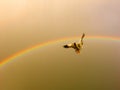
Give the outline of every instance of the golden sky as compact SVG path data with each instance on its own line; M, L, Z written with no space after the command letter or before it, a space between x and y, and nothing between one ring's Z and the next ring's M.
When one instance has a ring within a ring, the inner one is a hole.
M120 37L120 0L0 0L0 42L1 40L0 49L0 61L1 61L13 54L19 51L45 41L55 40L58 38L68 37L81 35L83 32L89 36L101 36ZM37 87L40 82L42 86L46 85L47 79L49 79L48 86L54 87L54 83L56 83L56 88L60 87L60 83L63 88L66 86L62 85L66 83L68 88L71 84L74 87L79 87L79 83L83 83L77 80L82 79L78 76L82 74L77 72L80 70L83 73L81 77L86 78L87 83L88 86L91 85L87 79L93 80L93 83L97 82L97 80L100 80L99 77L102 78L100 82L96 84L96 87L102 85L104 89L104 84L100 84L104 81L104 78L107 78L105 82L108 86L114 84L110 87L114 89L114 85L118 83L116 74L119 75L118 70L119 51L119 47L120 43L107 40L107 43L101 40L85 41L86 45L84 50L82 54L86 53L80 57L75 55L73 50L66 55L67 51L65 51L60 47L64 44L58 43L60 44L51 45L37 51L32 52L20 58L16 63L8 65L9 68L3 69L2 73L5 78L6 83L3 86L7 85L9 88L13 89L12 84L16 84L15 89L20 86L19 84L24 82L24 78L25 78L25 83L21 86L23 89L26 82L27 88L34 83L32 83L32 79ZM21 80L18 84L19 79L19 75L16 73L19 73ZM45 79L45 78L47 74L52 75ZM42 79L43 83L35 80L39 79L38 80ZM80 64L79 59L82 59L82 65ZM73 83L68 84L70 79ZM102 64L104 68L99 69ZM30 72L30 71L34 72L35 76ZM28 77L28 73L31 73L30 77ZM26 80L32 78L30 82ZM91 74L89 69L93 70ZM87 64L90 67L90 68L87 68ZM85 80L81 80L84 82L85 86ZM53 57L55 53L56 57ZM23 65L22 69L20 65ZM68 74L71 74L69 78ZM90 77L87 74L92 75ZM42 77L38 77L39 74ZM66 81L63 83L63 79ZM93 72L95 75L92 76ZM113 80L114 83L110 82ZM68 54L70 56L68 59ZM64 66L61 68L62 64ZM54 74L56 77L52 76ZM51 81L53 77L53 82ZM115 60L115 63L112 61ZM41 75L42 70L43 74ZM57 55L56 49L58 53ZM97 52L96 54L96 50L98 50ZM93 68L97 67L97 69ZM50 71L54 73L50 73ZM25 77L23 73L25 73ZM114 72L114 74L110 74ZM34 77L36 76L34 81ZM55 69L53 68L58 67ZM100 74L101 76L97 75ZM58 76L61 75L62 77ZM114 77L111 79L109 78ZM96 55L96 57L93 56ZM106 63L109 62L109 66L108 63ZM13 82L10 81L13 80ZM40 68L40 73L39 71Z

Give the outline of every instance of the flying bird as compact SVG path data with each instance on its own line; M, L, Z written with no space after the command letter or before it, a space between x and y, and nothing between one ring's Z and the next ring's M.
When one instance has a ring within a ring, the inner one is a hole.
M83 45L83 39L85 36L84 32L79 42L77 44L76 42L69 44L64 45L63 47L66 48L72 48L76 50L74 51L78 54L79 54L81 49Z

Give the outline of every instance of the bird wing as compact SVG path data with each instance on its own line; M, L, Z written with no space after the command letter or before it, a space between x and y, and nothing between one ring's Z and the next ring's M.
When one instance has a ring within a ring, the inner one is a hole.
M80 40L79 39L79 43L83 43L83 39L85 36L84 32Z
M83 39L85 36L84 32L80 40L79 39L79 44L80 42L82 46L83 44Z
M81 38L81 42L85 36L84 32Z

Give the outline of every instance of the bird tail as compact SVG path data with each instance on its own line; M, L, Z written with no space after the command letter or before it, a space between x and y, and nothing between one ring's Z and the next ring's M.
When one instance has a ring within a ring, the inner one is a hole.
M79 54L80 52L80 50L75 50L76 54Z

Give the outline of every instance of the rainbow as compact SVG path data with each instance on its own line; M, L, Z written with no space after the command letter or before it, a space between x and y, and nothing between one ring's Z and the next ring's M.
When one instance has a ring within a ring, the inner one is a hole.
M81 36L77 36L75 37L61 38L59 39L48 41L38 44L28 48L22 50L8 57L0 62L0 67L1 67L12 61L13 61L17 58L22 56L23 55L33 51L39 48L41 48L49 45L52 44L59 42L64 42L62 41L70 40L79 39L80 37ZM88 36L84 38L87 39L101 39L104 40L102 39L109 40L120 41L120 37L116 37L104 36Z

